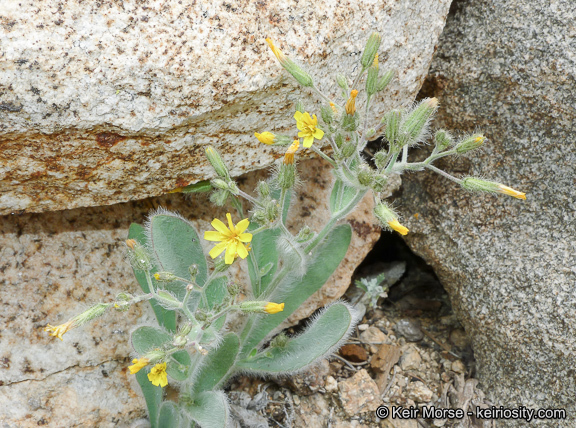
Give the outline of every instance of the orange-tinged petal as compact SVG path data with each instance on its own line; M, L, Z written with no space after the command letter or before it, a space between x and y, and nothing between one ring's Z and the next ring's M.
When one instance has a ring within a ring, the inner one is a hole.
M500 194L501 193L520 199L526 200L526 196L525 193L521 192L507 186L501 185L499 187Z
M210 241L223 241L229 238L220 232L214 231L207 231L205 232L204 233L204 239Z
M210 257L214 259L215 258L223 252L227 247L228 243L226 242L222 242L218 244L213 248L211 249L209 253Z
M229 235L230 231L222 221L218 219L214 219L211 223L212 227L217 230L217 231L222 233L227 236Z
M236 225L235 230L236 234L239 235L243 233L248 227L250 223L248 219L243 219Z

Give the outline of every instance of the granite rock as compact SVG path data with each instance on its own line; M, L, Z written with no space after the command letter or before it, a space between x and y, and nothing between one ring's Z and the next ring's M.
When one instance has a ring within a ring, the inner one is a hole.
M144 403L135 380L127 371L131 355L129 342L130 330L136 323L155 324L154 315L146 302L135 306L125 313L110 311L105 317L65 334L63 343L41 330L47 323L58 325L73 317L87 306L101 301L110 302L121 291L135 292L139 289L125 256L125 240L131 222L142 223L149 211L161 206L179 212L194 223L199 230L211 230L210 221L215 217L223 219L230 208L215 209L209 202L206 194L198 194L188 200L181 194L170 194L162 197L104 207L95 207L48 213L26 214L0 217L3 232L0 236L0 300L3 304L0 319L0 426L127 426L132 421L145 416ZM348 286L355 268L370 250L381 233L372 216L372 200L368 196L347 219L353 229L353 239L345 260L329 280L326 286L307 301L291 322L296 322L342 295ZM306 186L291 206L289 226L297 230L306 223L315 231L325 222L331 177L328 164L318 158L300 162L301 177ZM266 170L240 177L239 184L249 194L258 181L266 177ZM239 284L246 284L247 272L237 268L244 263L235 263L230 272Z
M457 2L449 18L422 95L439 97L440 109L435 125L449 129L484 132L490 141L477 154L438 164L457 176L474 175L497 181L526 192L527 200L466 193L453 183L432 173L406 176L400 204L411 232L407 238L408 244L432 265L450 295L455 310L472 339L481 387L495 405L508 407L565 408L569 419L535 422L538 426L573 427L575 423L576 367L576 246L576 126L575 94L576 88L576 35L574 2L567 0L482 0L473 2ZM510 421L505 426L525 426L525 421Z
M99 2L41 0L3 3L0 12L0 214L49 211L110 204L162 195L171 189L212 177L202 150L209 144L216 146L233 166L233 176L269 165L279 155L276 148L264 147L252 136L256 130L294 133L293 105L302 98L308 111L319 112L318 96L302 90L277 63L263 39L270 36L279 47L313 73L318 87L341 104L334 78L338 72L352 74L369 34L376 29L382 34L381 68L396 70L397 76L384 97L373 103L375 119L389 108L410 103L422 85L451 1L447 0L328 2L304 2L231 0L226 2L139 1Z

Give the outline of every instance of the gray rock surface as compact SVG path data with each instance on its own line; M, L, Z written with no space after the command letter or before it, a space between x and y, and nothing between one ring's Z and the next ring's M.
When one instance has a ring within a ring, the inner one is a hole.
M264 147L253 137L254 131L294 132L293 104L302 97L308 110L319 112L318 97L302 91L279 65L264 40L270 36L283 51L314 74L318 87L342 104L334 78L339 71L351 75L370 32L377 30L382 34L381 67L398 71L387 97L373 104L375 116L388 108L412 101L421 86L449 7L450 0L288 2L281 0L261 2L238 0L223 2L142 1L96 2L68 0L33 2L3 1L0 10L0 214L49 211L87 206L98 206L161 195L171 189L212 176L202 151L208 143L217 146L234 167L233 175L268 166L278 155L276 148Z
M433 173L405 175L401 208L411 233L407 237L408 244L433 266L450 295L454 308L472 339L482 388L495 405L567 409L569 419L562 421L537 421L534 425L556 427L575 427L576 309L576 83L576 10L571 0L483 0L455 3L455 15L450 15L423 92L425 96L437 96L440 101L440 111L435 126L466 131L483 131L490 141L476 155L438 164L458 176L475 175L501 182L527 193L527 201L521 201L504 196L476 195L460 190L457 185ZM526 426L526 422L508 420L500 426Z

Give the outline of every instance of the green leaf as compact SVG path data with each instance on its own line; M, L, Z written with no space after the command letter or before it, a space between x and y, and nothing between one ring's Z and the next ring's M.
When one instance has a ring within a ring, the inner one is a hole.
M223 391L218 391L204 391L194 396L193 404L187 404L183 406L185 410L189 415L191 419L197 423L203 428L226 428L229 417L229 408L227 398Z
M289 340L285 347L268 348L256 355L239 361L235 366L242 370L247 370L260 374L275 374L298 371L330 353L341 341L347 337L354 323L354 317L348 305L341 303L336 303L325 310L310 324L302 334Z
M172 427L177 428L180 423L180 411L178 406L174 402L170 401L164 401L160 408L158 419L158 427Z
M149 300L159 324L168 330L174 332L176 331L176 316L174 311L170 311L162 307L154 300ZM142 226L132 223L129 229L128 239L133 239L143 246L147 246L147 242L144 229ZM150 293L150 291L145 273L139 270L133 270L136 278L144 293ZM155 267L150 273L152 275L157 271Z
M227 380L226 376L229 372L235 361L239 348L239 338L233 333L228 333L224 338L220 345L216 350L212 350L204 359L204 360L199 366L194 375L194 387L196 391L211 390L221 385Z
M191 193L208 192L212 190L212 185L211 185L209 180L206 180L191 184L183 188L182 188L181 192L184 193Z
M276 303L285 303L284 311L271 315L260 315L253 322L247 325L250 330L242 333L243 342L241 354L245 356L263 340L273 329L279 325L295 311L299 308L302 303L323 286L339 265L346 253L351 239L351 228L347 223L334 228L325 240L315 250L306 273L303 277L292 275L288 272L284 272L285 276L270 294L264 299Z
M358 192L356 188L347 186L342 180L336 179L335 183L330 196L330 200L329 204L331 213L336 214L349 204L354 198Z
M159 428L158 422L158 414L162 399L162 388L158 386L154 386L149 380L147 376L149 369L144 368L135 374L137 380L142 390L148 411L151 428Z
M159 269L172 273L182 278L190 278L190 266L195 264L198 268L198 273L195 281L201 286L205 283L207 276L207 268L206 259L197 232L191 223L172 213L161 213L151 216L149 223L149 234L151 241L150 245L153 255L159 264ZM167 284L166 289L173 292L181 301L185 294L185 284L175 283Z

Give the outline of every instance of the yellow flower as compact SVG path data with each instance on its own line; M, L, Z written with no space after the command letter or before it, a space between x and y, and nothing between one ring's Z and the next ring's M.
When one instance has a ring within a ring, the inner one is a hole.
M259 133L255 133L256 138L261 142L265 144L270 145L274 143L275 136L276 135L270 132L264 132L260 134Z
M352 90L350 96L350 97L346 103L345 108L346 112L348 115L352 115L355 113L356 109L355 104L355 100L358 94L358 90Z
M236 226L233 225L230 212L226 214L229 225L229 230L221 220L214 219L211 224L217 231L206 231L203 238L209 241L221 241L208 254L214 259L226 249L225 260L225 264L232 264L237 255L244 259L248 256L248 250L244 244L252 241L252 234L243 232L249 227L249 219L242 219Z
M56 337L57 337L61 340L63 340L62 335L76 326L75 323L76 319L73 319L61 325L55 327L48 324L44 329L44 331L51 332L50 335Z
M504 194L520 199L526 200L526 198L525 193L521 192L518 191L509 187L500 184L497 191L500 193Z
M166 363L157 364L153 367L148 375L148 378L153 385L158 386L165 387L168 383L166 369Z
M265 39L269 46L272 51L280 63L284 66L287 60L286 56L275 46L273 42L270 38Z
M299 140L295 140L292 144L288 149L285 154L284 159L284 164L289 165L290 165L294 163L294 155L298 149L299 147Z
M303 143L304 148L310 148L315 138L316 139L321 140L324 134L324 133L321 129L317 128L318 121L316 115L310 116L309 112L302 113L297 111L294 116L297 122L297 127L301 132L298 133L298 136L304 138Z
M270 302L266 304L264 309L266 313L271 314L275 314L279 312L283 312L285 304L283 303L279 304L271 302Z
M143 368L150 362L147 358L138 358L140 359L135 359L132 361L133 365L128 367L130 371L131 374L135 374Z
M406 227L400 224L397 219L393 219L393 220L388 221L388 225L394 230L398 232L402 235L407 235L409 231Z

